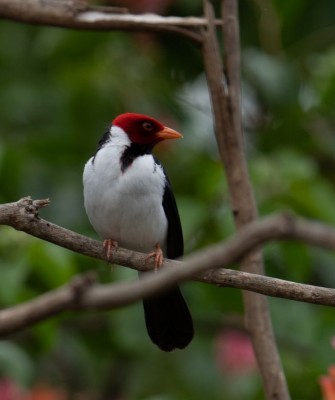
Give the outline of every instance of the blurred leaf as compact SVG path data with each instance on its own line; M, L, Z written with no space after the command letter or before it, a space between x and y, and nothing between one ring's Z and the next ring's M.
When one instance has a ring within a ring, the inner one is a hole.
M29 357L26 352L16 345L8 341L0 341L0 375L6 377L10 377L21 385L24 386L28 385L32 378L34 373L34 366L31 359Z
M5 305L9 305L17 302L19 292L22 290L22 286L28 273L27 268L27 264L23 262L18 262L14 265L11 263L1 263L0 271L1 275L1 283L0 300L1 304Z
M33 267L32 271L36 276L47 288L51 289L68 282L73 275L75 270L72 262L70 253L65 249L61 248L49 243L41 241L37 241L29 248L29 260Z

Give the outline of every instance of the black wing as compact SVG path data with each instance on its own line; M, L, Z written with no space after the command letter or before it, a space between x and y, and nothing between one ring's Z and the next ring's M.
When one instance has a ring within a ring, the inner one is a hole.
M176 202L169 179L164 171L166 177L166 181L162 204L168 223L168 227L166 247L166 258L174 259L182 256L184 251L183 236L181 224L178 210Z
M194 333L192 317L186 303L178 286L174 286L167 291L143 300L146 324L148 333L152 341L161 349L165 351L170 351L176 348L183 349L189 344L193 337ZM166 257L172 259L179 257L183 255L183 237L181 224L176 202L170 183L163 168L166 179L162 205L168 222L168 227L166 249ZM160 165L158 161L155 158L156 163Z

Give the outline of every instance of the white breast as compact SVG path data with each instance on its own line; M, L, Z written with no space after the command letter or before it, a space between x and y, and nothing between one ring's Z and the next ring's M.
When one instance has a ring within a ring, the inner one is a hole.
M93 157L86 163L83 176L85 208L91 224L102 239L109 239L116 240L120 246L137 251L150 252L158 241L164 247L167 231L167 220L162 205L165 181L164 173L161 167L155 163L152 155L145 155L137 157L125 171L121 173L120 162L120 157L126 146L118 144L107 143L103 148L99 150L93 162Z

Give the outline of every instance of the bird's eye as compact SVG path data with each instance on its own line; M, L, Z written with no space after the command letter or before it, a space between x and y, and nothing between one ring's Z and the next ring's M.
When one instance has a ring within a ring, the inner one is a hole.
M150 122L146 121L147 122L143 122L142 127L147 131L152 131L153 127L153 126Z

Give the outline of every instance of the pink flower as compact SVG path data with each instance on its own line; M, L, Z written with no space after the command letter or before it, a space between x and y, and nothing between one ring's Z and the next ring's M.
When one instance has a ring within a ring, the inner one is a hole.
M237 330L229 329L231 330L224 330L215 338L215 346L216 362L219 369L224 373L239 374L244 374L252 372L257 368L257 364L254 353L251 341L247 334Z
M328 371L328 375L324 376L321 376L319 381L321 388L324 400L335 400L335 367L334 365L329 367Z
M23 400L25 397L25 395L20 387L13 381L8 378L4 378L0 380L0 399L3 400Z

